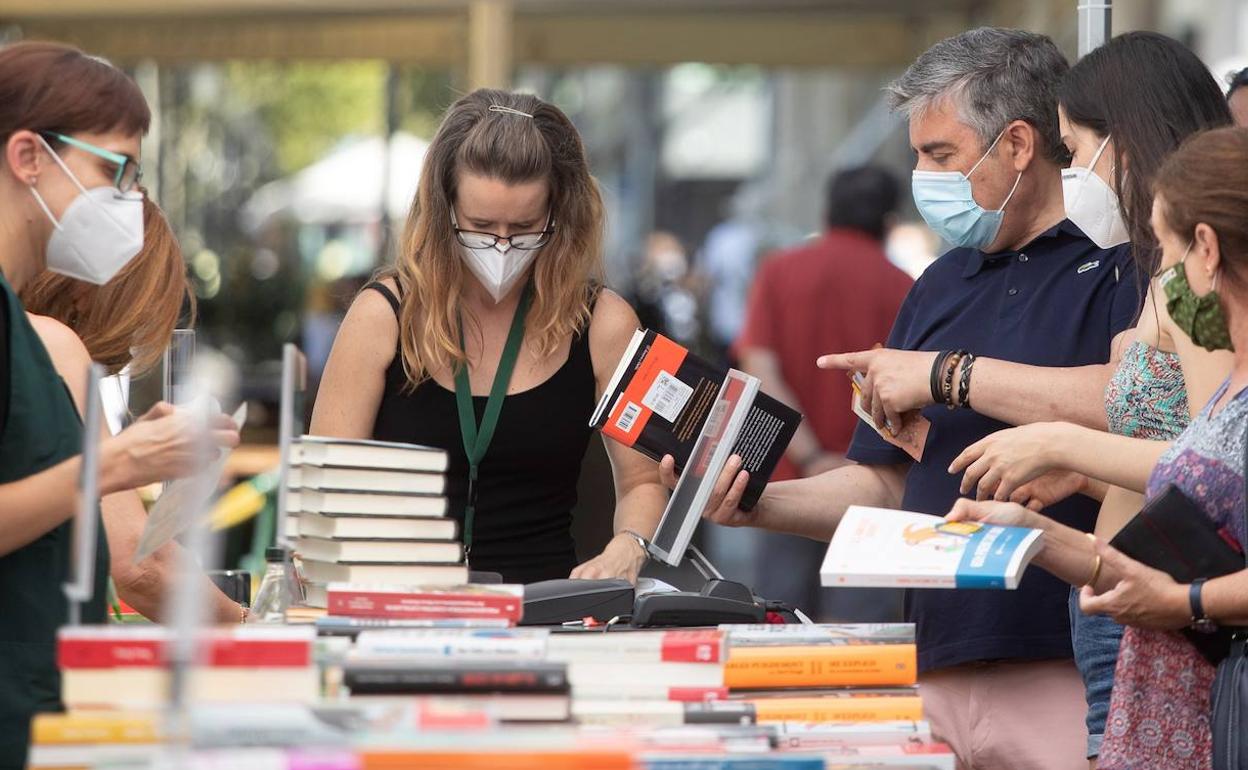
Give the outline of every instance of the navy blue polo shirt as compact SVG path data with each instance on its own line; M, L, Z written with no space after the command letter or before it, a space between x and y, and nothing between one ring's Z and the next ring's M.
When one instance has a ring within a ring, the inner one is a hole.
M1141 304L1139 283L1128 245L1102 251L1068 220L1043 233L1020 250L989 254L970 248L956 248L943 255L921 275L901 307L887 344L889 348L929 351L963 348L979 356L1049 367L1078 366L1108 362L1114 336L1133 325ZM1029 568L1017 590L907 590L905 606L908 619L916 623L920 670L931 670L973 661L1072 658L1068 610L1069 586L1041 569ZM913 463L906 477L903 509L938 515L947 514L959 496L960 476L947 473L948 466L967 446L1008 425L966 409L950 410L942 405L923 410L932 424L922 462ZM910 461L909 455L883 441L865 425L859 425L847 456L860 464L893 465ZM1098 505L1088 497L1076 496L1046 510L1046 515L1083 531L1092 531Z

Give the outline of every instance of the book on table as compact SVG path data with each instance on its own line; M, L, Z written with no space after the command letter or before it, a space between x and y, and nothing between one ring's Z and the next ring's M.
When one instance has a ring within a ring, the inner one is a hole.
M468 583L469 572L466 565L439 563L430 564L394 563L328 562L304 558L301 562L303 574L311 583L327 585L331 583L378 583L428 585L462 585ZM322 590L318 595L323 598L326 593Z
M523 585L505 584L437 586L333 583L328 586L326 603L329 614L337 616L402 619L501 619L513 625L522 619L524 590Z
M1029 563L1042 547L1042 530L971 522L949 522L938 516L887 509L852 506L845 513L830 543L820 570L821 584L826 587L850 586L867 587L1015 589Z
M321 538L378 538L459 541L459 524L453 519L442 517L378 516L357 515L338 513L324 514L301 512L294 517L298 535Z
M445 473L449 464L449 457L444 450L419 445L396 442L303 435L292 446L291 464L325 467L409 471L432 473Z
M729 369L714 365L652 330L637 330L591 418L591 426L605 435L658 461L665 455L673 455L678 471L683 469L707 420L713 418L717 395ZM751 477L741 505L748 510L754 506L802 419L800 413L760 391L752 399L748 413L739 430L726 437Z
M313 537L299 537L294 539L294 548L301 558L325 562L350 563L393 563L458 564L463 558L463 546L455 541L366 538L341 538L329 539Z
M331 516L337 515L419 517L442 517L449 511L446 497L423 495L393 494L378 492L346 492L313 490L300 488L287 493L287 513L294 515L309 513Z
M387 493L438 496L446 492L446 476L442 473L435 473L310 465L306 464L292 464L287 480L288 487L327 491L356 492L383 492Z

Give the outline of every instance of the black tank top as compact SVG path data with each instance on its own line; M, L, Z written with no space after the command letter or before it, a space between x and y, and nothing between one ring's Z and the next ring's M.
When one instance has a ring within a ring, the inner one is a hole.
M571 529L571 512L576 502L578 477L591 434L589 423L595 404L596 387L587 327L573 339L567 361L550 378L533 388L506 396L489 450L481 462L471 561L472 569L499 572L508 583L526 583L566 577L577 564ZM386 383L373 431L374 439L414 443L444 449L450 456L447 485L450 513L462 525L468 485L468 461L463 446L454 392L429 379L409 391L399 351L386 371ZM366 287L383 294L399 316L400 301L385 285L373 282ZM480 423L488 398L473 396L476 420Z

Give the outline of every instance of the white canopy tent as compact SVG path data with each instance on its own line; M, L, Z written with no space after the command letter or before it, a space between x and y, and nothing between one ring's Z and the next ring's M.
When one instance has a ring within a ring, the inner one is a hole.
M287 219L303 224L367 224L377 222L382 214L382 191L384 187L386 211L392 221L403 221L415 193L428 142L407 133L399 132L392 136L389 144L381 137L357 137L343 141L325 157L287 178L269 183L255 192L243 207L240 216L245 230L255 233L274 220Z

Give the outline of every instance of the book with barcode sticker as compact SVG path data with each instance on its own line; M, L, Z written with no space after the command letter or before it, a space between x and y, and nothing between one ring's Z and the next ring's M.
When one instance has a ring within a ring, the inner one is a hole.
M652 330L637 330L591 418L591 426L608 437L642 453L656 461L669 454L674 457L678 471L683 469L706 422L711 418L719 390L729 370L709 362ZM733 438L733 452L740 456L751 477L741 504L746 511L754 506L784 453L803 416L795 410L760 391L753 401L740 431Z

